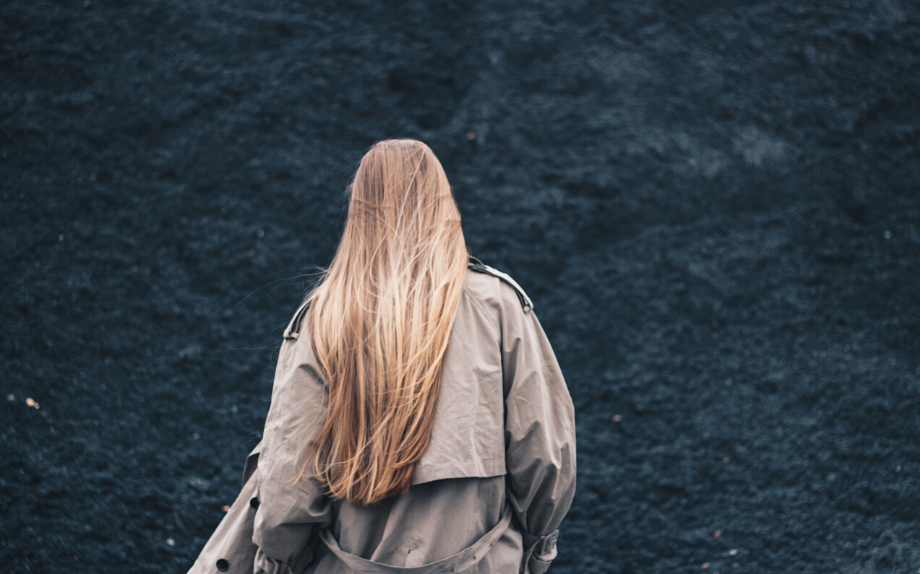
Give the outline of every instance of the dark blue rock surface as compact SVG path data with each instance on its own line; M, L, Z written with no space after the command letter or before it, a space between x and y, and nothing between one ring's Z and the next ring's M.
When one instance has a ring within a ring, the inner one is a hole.
M310 270L329 261L344 219L344 187L366 147L388 136L421 138L440 156L456 193L472 253L512 275L529 293L558 353L577 408L579 467L577 499L563 526L554 573L797 572L916 572L920 557L920 6L907 0L816 2L396 2L35 0L0 4L0 215L2 222L0 457L0 564L8 572L185 572L235 496L245 455L261 434L281 332L311 279Z

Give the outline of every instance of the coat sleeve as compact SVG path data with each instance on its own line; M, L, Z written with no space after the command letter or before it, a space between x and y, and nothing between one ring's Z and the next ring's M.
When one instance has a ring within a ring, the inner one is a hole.
M255 512L252 508L251 501L255 495L258 478L258 461L262 446L261 440L247 457L244 471L242 488L235 501L231 506L193 564L187 574L209 574L223 572L231 574L249 574L257 548L251 543L253 516Z
M331 501L325 496L321 485L308 470L300 480L295 480L305 460L312 438L324 420L327 397L324 383L310 347L308 337L286 337L279 354L270 406L263 435L263 447L259 462L258 507L254 519L252 541L257 546L253 570L255 574L288 574L301 571L312 560L313 533L331 523Z
M513 288L502 283L500 300L502 309L501 344L505 403L506 493L523 536L524 556L520 572L539 574L545 572L556 555L557 528L571 505L575 491L576 465L574 407L560 368L544 331L532 309L524 310Z

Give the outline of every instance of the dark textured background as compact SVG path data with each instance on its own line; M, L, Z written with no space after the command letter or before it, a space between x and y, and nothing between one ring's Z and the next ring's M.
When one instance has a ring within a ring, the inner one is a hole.
M185 572L235 496L245 455L261 434L281 332L308 284L311 265L327 264L343 224L343 189L366 147L385 137L421 138L440 156L459 200L472 253L515 277L531 296L557 352L577 407L579 471L576 501L564 524L554 573L697 572L916 572L920 566L920 137L920 6L908 0L729 2L722 1L346 2L140 0L0 3L0 183L2 187L0 563L7 572Z

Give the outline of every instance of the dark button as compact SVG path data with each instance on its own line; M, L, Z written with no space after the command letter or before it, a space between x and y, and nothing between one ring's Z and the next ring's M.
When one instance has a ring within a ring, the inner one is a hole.
M257 509L259 507L260 503L258 497L253 497L250 501L250 505L253 509Z
M217 569L222 572L226 572L229 568L229 562L225 559L222 558L217 560L216 565Z

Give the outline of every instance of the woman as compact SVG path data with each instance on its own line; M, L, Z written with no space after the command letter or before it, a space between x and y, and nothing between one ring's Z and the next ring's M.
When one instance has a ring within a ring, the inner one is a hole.
M353 180L345 231L332 263L285 329L263 440L247 459L243 490L193 566L192 572L337 573L543 573L556 555L557 528L570 506L575 488L575 434L573 405L556 359L525 292L509 277L468 257L457 207L444 171L431 149L417 140L397 139L378 142L364 155Z

